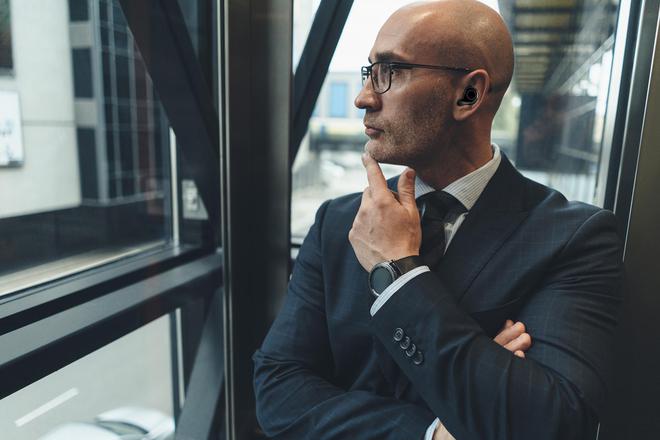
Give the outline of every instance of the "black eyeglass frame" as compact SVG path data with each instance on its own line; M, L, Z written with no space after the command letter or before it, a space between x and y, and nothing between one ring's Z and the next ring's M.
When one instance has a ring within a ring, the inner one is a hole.
M462 67L457 67L438 65L417 64L413 63L379 61L371 64L370 66L361 66L362 84L364 85L368 77L371 77L372 84L374 91L378 94L383 94L390 90L392 82L392 75L395 69L406 69L421 68L439 70L455 71L462 73L469 73L475 70L470 68ZM382 91L378 91L372 75L373 67L378 65L388 65L390 69L387 88Z

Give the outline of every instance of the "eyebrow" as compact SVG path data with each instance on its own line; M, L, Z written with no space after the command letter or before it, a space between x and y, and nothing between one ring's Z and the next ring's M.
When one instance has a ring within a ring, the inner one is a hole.
M401 55L398 54L393 51L382 51L384 52L379 52L375 54L375 59L378 61L385 62L389 62L394 60L398 60L403 61ZM373 63L371 57L370 58L369 56L368 61L371 65Z

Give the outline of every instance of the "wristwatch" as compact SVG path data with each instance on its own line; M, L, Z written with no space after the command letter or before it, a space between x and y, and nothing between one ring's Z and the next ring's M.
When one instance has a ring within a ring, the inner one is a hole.
M415 268L423 265L424 263L419 256L415 255L402 258L403 259L385 261L377 264L372 268L369 274L369 286L373 295L377 298L382 292L398 278L404 274Z

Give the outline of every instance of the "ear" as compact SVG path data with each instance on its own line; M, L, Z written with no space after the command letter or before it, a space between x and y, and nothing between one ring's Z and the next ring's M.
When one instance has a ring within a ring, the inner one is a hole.
M458 86L455 92L455 98L453 108L453 116L456 121L464 121L477 112L477 111L484 101L490 88L491 80L487 71L483 69L477 69L467 75L458 82ZM477 91L477 99L472 103L465 102L465 91L470 87Z

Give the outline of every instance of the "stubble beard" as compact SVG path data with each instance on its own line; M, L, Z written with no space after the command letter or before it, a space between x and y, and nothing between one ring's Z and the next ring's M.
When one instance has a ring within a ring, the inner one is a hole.
M427 167L436 159L439 153L438 148L443 144L441 124L439 120L429 117L430 113L420 118L414 123L410 121L402 121L389 125L377 139L370 139L364 147L377 162L397 165L401 165L416 169Z

